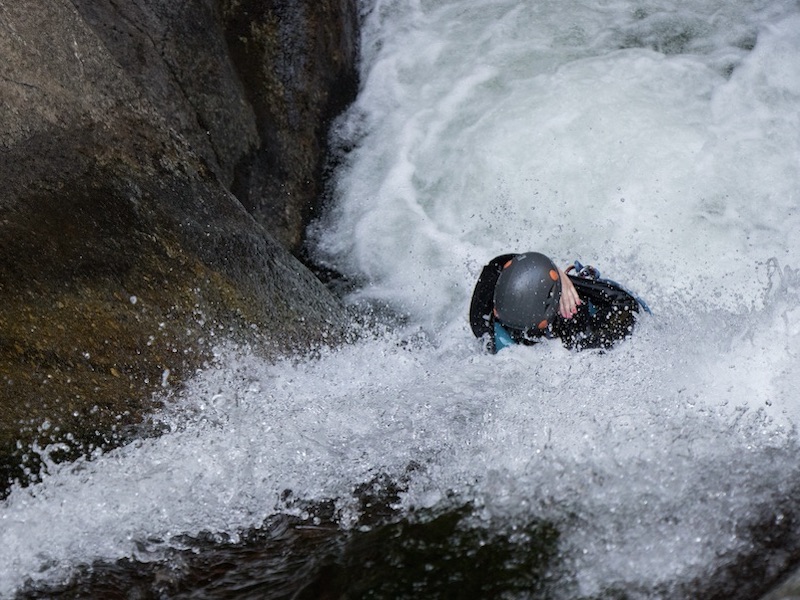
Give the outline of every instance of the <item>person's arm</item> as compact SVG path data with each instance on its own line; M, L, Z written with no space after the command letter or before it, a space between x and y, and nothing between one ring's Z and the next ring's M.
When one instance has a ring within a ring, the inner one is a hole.
M561 282L561 295L559 301L559 313L563 318L568 319L572 318L577 313L578 307L582 302L572 282L563 270L559 268L558 270Z
M470 307L470 325L475 337L480 338L487 333L493 337L494 333L492 316L494 291L497 281L502 270L502 265L513 258L515 254L506 254L494 258L488 264L484 266L476 284L473 294Z

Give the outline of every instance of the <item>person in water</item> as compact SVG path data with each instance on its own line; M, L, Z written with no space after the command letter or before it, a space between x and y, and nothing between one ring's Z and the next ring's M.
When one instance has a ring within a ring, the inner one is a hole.
M617 283L599 277L599 272L592 267L584 267L577 262L565 271L557 267L549 257L537 252L506 254L493 258L483 269L475 287L470 308L470 324L475 337L486 339L488 351L494 353L511 344L534 344L546 338L560 338L565 347L578 350L590 348L610 348L617 341L629 335L633 330L640 307L650 313L645 303L628 292Z

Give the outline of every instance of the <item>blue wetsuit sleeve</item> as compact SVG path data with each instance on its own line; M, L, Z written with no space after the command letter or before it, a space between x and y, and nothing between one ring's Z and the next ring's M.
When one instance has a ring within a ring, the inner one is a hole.
M515 343L505 328L504 328L498 323L494 321L494 331L495 353L506 347L515 344Z

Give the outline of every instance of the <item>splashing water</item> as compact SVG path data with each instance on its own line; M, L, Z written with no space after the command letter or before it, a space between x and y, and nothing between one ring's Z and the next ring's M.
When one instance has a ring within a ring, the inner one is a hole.
M180 402L162 417L170 432L73 465L54 466L35 487L14 489L0 509L0 596L10 595L24 583L64 579L76 565L132 557L144 562L159 560L184 537L209 532L232 540L276 514L293 510L284 493L310 500L335 499L339 526L350 527L360 519L352 488L382 473L407 482L395 508L402 513L470 502L481 527L541 518L558 524L567 598L619 589L646 597L702 575L753 544L746 527L765 506L776 506L800 484L794 426L800 416L796 361L800 348L798 197L800 186L800 10L795 2L662 2L378 1L364 5L362 87L358 100L334 127L341 156L329 213L311 231L317 259L361 284L346 300L365 311L384 306L405 318L387 332L315 358L268 364L245 352L221 347L217 363L190 382ZM646 298L655 315L639 321L635 335L609 352L571 353L553 342L486 355L469 331L465 313L479 268L496 253L540 249L562 263L580 258Z

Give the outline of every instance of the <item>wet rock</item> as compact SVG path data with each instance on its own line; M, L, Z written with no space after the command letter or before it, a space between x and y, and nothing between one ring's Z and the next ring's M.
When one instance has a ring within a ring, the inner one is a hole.
M307 215L325 145L317 137L315 154L303 155L310 141L271 129L276 124L262 116L265 111L281 112L287 105L270 106L271 90L257 88L279 64L255 63L261 78L240 71L244 58L230 48L232 30L239 43L246 44L247 5L239 2L188 3L37 0L23 3L0 0L0 120L0 407L0 492L8 481L39 469L39 461L70 457L96 446L113 445L141 432L136 428L165 395L213 357L214 348L229 339L269 356L300 352L347 337L347 322L342 307L323 285L274 238L298 246L303 222L285 218L289 211ZM315 101L293 108L301 120L315 125L309 130L321 137L332 102L326 90L336 70L316 82ZM280 180L290 190L302 171L308 195L294 208L281 207ZM275 52L317 52L296 61L327 65L326 45L277 45ZM277 162L302 156L305 170L283 171L252 157L281 154ZM242 187L241 181L269 178L275 185ZM329 38L337 38L340 22L333 18ZM306 2L309 12L324 15L318 3ZM262 7L257 17L268 22L274 15ZM249 211L233 192L244 190ZM323 3L328 11L349 7ZM262 51L258 60L273 59Z
M290 2L283 0L220 0L231 57L245 85L248 99L254 110L261 143L237 163L232 189L254 216L282 243L296 252L300 251L305 225L314 214L317 200L320 196L328 124L354 99L357 89L356 59L357 55L358 21L354 0L322 0L315 2Z
M326 0L295 2L284 0L205 0L189 3L146 1L122 3L74 0L79 12L129 77L226 186L230 188L257 221L284 245L299 254L305 226L319 199L328 123L353 99L356 92L357 18L354 0Z
M222 534L205 533L180 539L181 550L167 550L163 559L143 561L124 558L112 564L99 562L76 568L67 581L28 586L16 595L21 599L113 596L140 597L187 597L219 598L238 597L247 589L251 597L311 599L348 598L560 598L553 577L562 566L558 553L559 529L550 522L539 520L509 524L495 531L483 527L474 507L469 504L403 515L366 518L372 525L346 530L333 521L316 515L328 511L309 508L309 518L282 514L272 516L257 528L241 533L235 541ZM146 547L139 556L147 556Z

